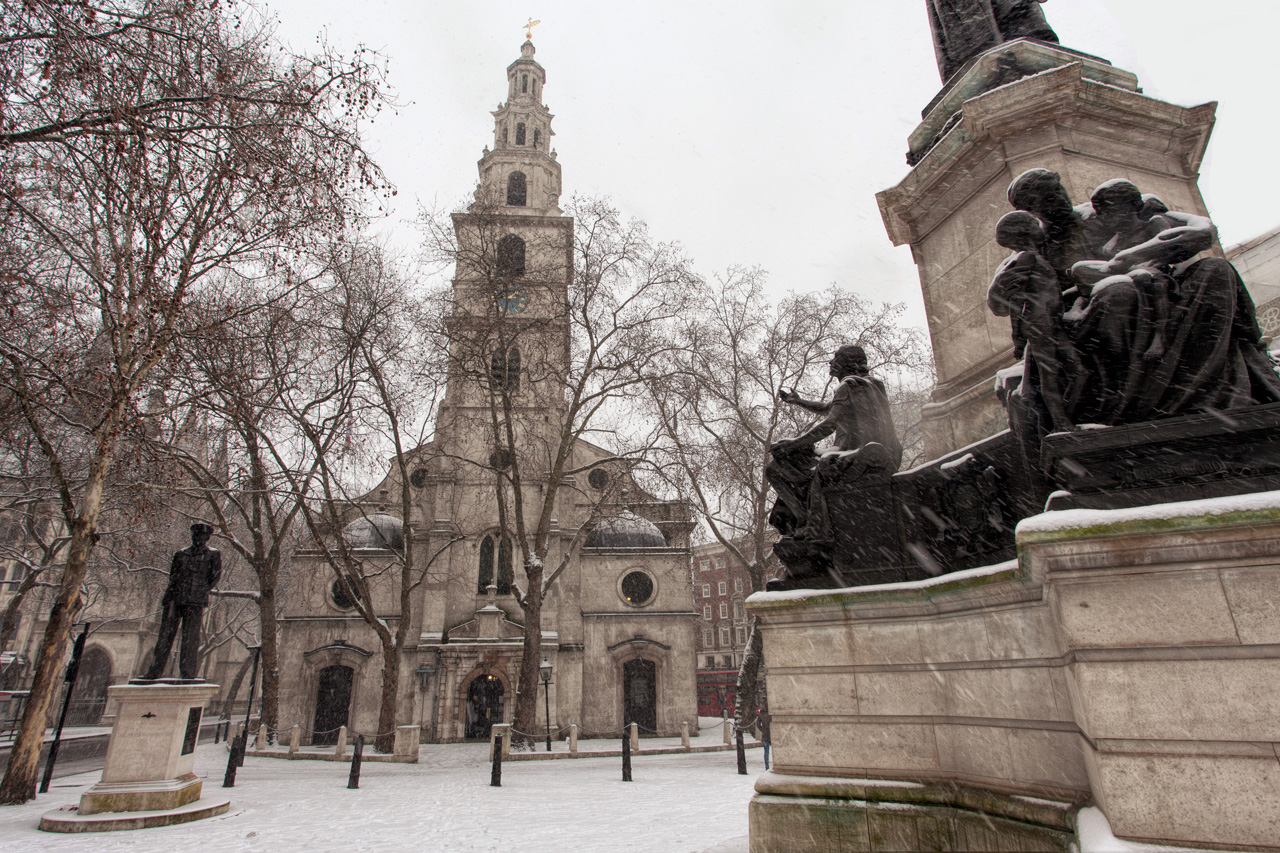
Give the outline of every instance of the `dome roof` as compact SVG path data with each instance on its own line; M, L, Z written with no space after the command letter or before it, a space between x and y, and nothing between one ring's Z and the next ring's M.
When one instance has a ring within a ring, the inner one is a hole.
M667 548L667 542L658 527L650 521L625 510L617 516L602 521L589 533L585 546L591 548Z
M343 529L342 534L349 547L356 549L383 549L402 550L404 546L403 525L400 519L385 513L375 513L355 519Z

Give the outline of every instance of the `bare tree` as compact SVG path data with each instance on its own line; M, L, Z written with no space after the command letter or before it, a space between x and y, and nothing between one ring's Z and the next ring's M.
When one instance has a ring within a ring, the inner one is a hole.
M123 434L147 417L138 400L146 395L155 368L190 321L188 310L212 277L262 271L272 255L304 243L310 233L341 230L357 215L355 189L380 179L360 149L355 125L378 101L377 73L361 56L351 63L327 55L297 60L275 49L262 27L229 19L219 5L141 1L127 6L141 17L163 13L167 27L123 26L47 50L44 71L51 84L33 91L12 71L1 81L7 128L45 129L0 148L0 277L6 285L0 298L0 390L11 395L47 460L69 541L60 586L41 644L31 693L0 792L0 803L20 803L34 796L37 764L46 713L53 698L97 533L106 483ZM79 4L33 3L42 10L79 12ZM62 127L55 118L92 114L98 118Z
M643 455L644 433L621 425L620 414L631 410L675 343L672 326L689 308L698 280L678 245L654 242L642 221L624 221L606 200L574 197L566 207L568 218L551 220L545 228L521 230L518 218L502 214L501 207L480 195L466 213L426 219L429 256L456 267L454 310L445 329L452 378L476 394L484 423L451 425L452 435L471 431L485 438L444 450L461 462L490 470L493 480L500 528L511 536L523 568L512 589L523 616L523 641L513 725L516 732L534 732L543 605L552 584L580 550L590 519L548 566L559 508L566 492L591 505L591 519L601 511L610 493L591 498L577 492L574 476L600 463L613 463L626 474ZM577 451L584 440L608 449L587 461ZM515 233L523 235L517 264L503 247ZM525 299L538 307L525 313Z
M704 310L684 316L680 331L681 346L671 351L671 365L648 384L650 408L661 437L654 454L660 476L693 504L709 535L748 571L753 591L761 591L773 565L772 546L775 536L768 520L774 497L763 473L771 443L802 431L806 415L796 407L779 405L775 397L781 387L798 387L807 397L823 397L819 376L826 377L826 365L835 349L842 344L859 344L867 350L871 369L916 389L931 370L921 333L898 325L902 306L874 305L835 285L814 294L790 294L774 304L763 289L764 275L760 269L731 269L699 293ZM738 722L745 725L754 713L762 646L753 621L737 684Z

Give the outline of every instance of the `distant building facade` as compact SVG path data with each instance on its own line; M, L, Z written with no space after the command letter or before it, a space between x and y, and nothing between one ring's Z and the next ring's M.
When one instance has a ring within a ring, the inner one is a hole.
M718 542L692 548L692 586L698 630L697 655L698 711L700 716L719 716L724 712L733 713L738 673L748 643L749 625L744 602L753 591L749 574L745 566Z
M1258 321L1264 336L1272 341L1272 349L1276 346L1275 341L1280 335L1280 228L1276 228L1250 240L1226 249L1225 253L1242 277L1256 305Z

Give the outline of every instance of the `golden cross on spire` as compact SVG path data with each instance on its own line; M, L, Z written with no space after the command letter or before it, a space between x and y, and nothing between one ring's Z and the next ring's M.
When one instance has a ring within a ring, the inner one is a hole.
M523 25L526 30L526 38L531 41L532 35L532 27L541 23L541 20L535 20L530 17L525 25Z

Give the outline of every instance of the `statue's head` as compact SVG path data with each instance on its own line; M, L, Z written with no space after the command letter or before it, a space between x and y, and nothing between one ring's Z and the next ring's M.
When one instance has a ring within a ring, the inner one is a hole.
M1015 251L1039 251L1045 240L1044 226L1040 219L1031 213L1023 210L1016 210L1002 216L996 226L996 238L999 245Z
M193 545L200 546L208 542L212 535L213 531L212 526L204 522L196 522L191 525L190 529Z
M1073 208L1070 197L1062 184L1060 175L1056 172L1041 168L1034 168L1022 173L1008 186L1008 200L1015 209L1030 212L1048 222L1058 221L1071 215Z
M1113 179L1100 185L1091 196L1091 203L1099 220L1108 228L1118 228L1127 223L1136 223L1142 218L1138 215L1143 208L1144 200L1140 190L1132 182L1122 179Z
M865 350L859 345L846 345L838 348L831 359L830 366L830 375L840 378L850 375L866 375L868 371L868 360Z

